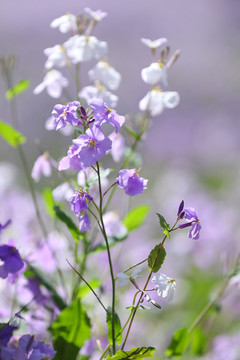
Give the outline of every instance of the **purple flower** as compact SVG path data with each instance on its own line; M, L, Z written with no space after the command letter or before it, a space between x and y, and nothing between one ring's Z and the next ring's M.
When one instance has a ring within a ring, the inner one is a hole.
M80 216L78 220L79 222L79 227L80 231L85 232L85 231L89 231L91 228L91 223L89 218L86 212L84 212L84 214Z
M99 127L93 125L91 128L87 129L86 134L80 135L77 139L73 140L74 147L78 147L78 155L79 159L84 167L89 167L93 165L98 161L100 157L105 157L106 151L111 150L112 142L109 138L105 138L104 135Z
M112 109L111 109L104 103L103 99L97 98L95 98L90 101L89 106L93 109L95 120L95 125L99 126L104 124L105 123L109 123L113 125L115 128L117 134L118 132L125 121L125 120L124 116L122 116L118 115L116 111Z
M18 328L17 326L13 326L8 324L5 325L7 326L3 326L3 327L0 331L0 345L3 346L7 345L7 344L12 336L13 331L17 329Z
M78 155L81 149L74 145L73 145L69 148L68 153L68 155L60 160L58 169L59 171L66 170L70 168L71 168L76 171L82 170L83 168L83 166Z
M143 178L139 177L139 173L138 175L139 170L133 169L127 170L129 169L121 169L119 173L119 177L116 178L116 182L120 188L123 188L126 194L130 196L133 196L141 194L147 187L147 184L148 180Z
M182 229L191 226L191 228L188 235L190 239L198 239L201 228L200 221L196 213L195 209L190 207L191 208L187 208L183 209L182 213L184 213L184 214L183 218L187 220L187 223L178 226Z
M40 180L41 175L48 177L50 176L52 172L51 165L51 161L48 153L46 151L44 154L38 157L34 164L31 175L33 179L37 182Z
M52 110L53 124L53 128L56 130L66 127L68 123L69 124L73 126L79 125L81 124L81 120L77 117L76 111L80 104L78 101L72 101L74 102L69 102L66 106L59 104L55 105L53 111Z
M0 248L0 258L3 262L3 263L0 267L0 277L4 279L7 278L8 274L11 273L15 273L19 271L24 265L23 261L21 259L18 251L15 247L7 245L1 245Z
M82 211L84 211L88 209L88 202L89 202L94 199L89 195L88 196L87 192L81 189L80 189L75 192L75 195L69 198L69 202L71 207L71 210L76 214L74 215L78 216L80 215Z
M27 359L31 360L35 360L52 359L56 353L50 344L46 344L43 342L34 340L34 336L32 336L28 334L22 336L19 340L18 345L19 348L28 355Z

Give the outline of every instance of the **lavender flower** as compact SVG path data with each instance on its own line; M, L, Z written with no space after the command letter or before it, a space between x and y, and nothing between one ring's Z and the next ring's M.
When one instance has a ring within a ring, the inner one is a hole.
M58 169L59 171L66 170L70 168L71 168L76 171L82 170L84 167L80 160L80 159L78 155L81 149L74 145L73 145L69 148L68 153L68 155L60 160Z
M19 271L19 270L23 268L24 264L20 257L18 250L13 246L7 245L1 245L0 248L0 258L3 262L3 263L0 267L0 277L4 279L7 278L8 274L11 273L15 273Z
M71 210L76 214L74 215L78 216L80 215L82 211L84 211L88 209L88 203L94 199L85 191L81 189L78 190L76 190L75 195L69 198L69 202L71 207Z
M109 107L114 107L117 105L118 101L118 97L114 94L106 89L102 84L97 81L96 81L94 86L87 86L82 88L78 95L80 99L81 98L85 99L88 104L92 99L96 98L100 98L103 99L104 103L108 104Z
M190 207L191 208L187 208L183 209L182 213L184 214L183 217L183 218L187 220L187 223L179 225L179 228L183 229L184 228L191 226L191 228L188 235L190 239L198 239L201 228L200 221L196 213L195 209ZM181 215L180 213L179 217Z
M125 121L125 120L124 116L122 116L118 115L116 111L112 109L111 109L106 105L102 99L96 98L92 100L91 100L89 104L89 106L93 109L95 120L95 125L99 126L104 124L105 123L109 123L113 125L115 128L117 134L118 132Z
M76 126L81 124L81 120L77 117L76 111L80 104L78 101L72 101L74 102L69 102L66 106L59 104L55 105L53 111L52 110L53 124L53 128L56 130L66 127L68 123L69 124L73 126Z
M45 152L44 154L38 157L34 164L31 174L32 177L37 183L40 179L41 175L43 175L47 177L51 176L52 171L51 168L51 161L48 152Z
M13 331L17 329L18 327L13 325L7 324L0 330L0 346L6 346L12 336ZM0 353L1 355L1 351Z
M133 196L141 194L147 187L147 184L148 180L143 178L139 177L139 173L138 175L139 170L133 169L127 170L129 169L121 169L119 173L119 177L116 178L116 182L119 187L124 189L125 193L130 196Z
M78 156L84 168L85 167L89 167L93 165L98 161L100 157L104 157L107 151L111 149L112 142L109 138L105 138L100 128L95 125L88 129L84 135L80 135L77 139L73 140L73 144L78 148Z
M84 212L84 214L80 216L78 220L79 222L79 227L80 231L85 232L85 231L89 231L91 228L91 223L89 218L86 212Z

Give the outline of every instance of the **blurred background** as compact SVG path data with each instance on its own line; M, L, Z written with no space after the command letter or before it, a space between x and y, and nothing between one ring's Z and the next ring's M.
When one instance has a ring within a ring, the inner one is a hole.
M239 107L240 81L239 61L240 55L240 2L236 0L203 0L199 1L179 0L120 1L66 0L60 1L13 0L0 3L0 56L16 55L18 59L15 80L25 78L31 81L31 87L17 99L20 130L28 137L24 147L30 170L39 153L34 141L39 138L41 148L47 150L57 159L64 156L70 141L58 133L45 131L45 123L57 101L49 97L45 91L38 95L33 95L33 90L43 79L46 58L42 50L68 40L68 36L50 28L50 21L68 12L78 14L87 6L94 10L100 9L107 12L108 16L100 22L94 32L98 39L107 41L109 47L108 60L122 74L122 82L116 93L119 97L117 112L122 115L139 113L138 104L149 89L140 76L141 69L148 66L152 61L150 50L140 42L140 38L156 39L160 37L167 37L172 52L181 48L181 56L168 73L168 89L180 92L180 104L173 110L165 109L161 115L153 118L144 143L140 147L143 164L141 176L149 179L149 189L138 202L152 205L151 217L143 229L135 235L135 241L127 244L126 262L139 261L139 254L151 249L160 237L155 211L163 214L169 222L174 221L179 203L184 198L186 206L195 207L202 223L201 239L194 241L187 238L186 232L175 237L168 245L168 256L162 271L179 281L174 310L170 307L161 320L170 332L176 327L188 325L221 281L222 275L230 269L234 258L240 250L239 202L240 198L240 168L239 163L240 141ZM225 306L222 315L215 324L213 334L228 332L231 323L231 333L239 329L239 289L234 287L223 300ZM18 166L19 160L15 150L9 148L0 138L0 161L10 161ZM5 89L1 80L0 89L0 118L4 121L9 121L10 114L8 105L4 97ZM94 60L81 66L82 84L89 85L87 73L95 64ZM155 344L160 341L157 333L152 331L150 322L149 332ZM169 317L175 317L178 310L178 322L169 326ZM186 309L179 315L178 304ZM190 288L189 283L195 281L197 285ZM75 89L70 89L73 99ZM157 321L153 313L152 322ZM138 242L136 253L136 238Z

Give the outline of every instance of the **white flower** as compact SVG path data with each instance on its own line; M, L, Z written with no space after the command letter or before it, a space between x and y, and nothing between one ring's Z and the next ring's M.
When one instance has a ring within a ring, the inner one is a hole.
M47 48L44 50L44 54L49 57L48 58L45 64L45 68L48 69L50 69L55 66L59 67L63 67L66 65L67 61L65 50L63 46L58 44L51 48Z
M62 92L62 88L67 87L69 83L67 78L66 78L58 71L53 69L49 71L48 71L44 78L42 83L41 83L35 88L33 92L34 94L38 94L44 90L46 88L48 95L54 98L58 98L61 96Z
M154 49L155 49L167 43L168 40L165 38L160 38L156 40L153 41L149 39L143 38L141 38L142 43L149 47L149 48Z
M168 301L171 301L174 295L176 287L176 283L175 279L173 279L164 274L158 273L152 277L151 282L155 284L156 285L155 287L157 291L158 296L162 297L163 298Z
M67 54L71 61L75 64L79 62L87 61L93 59L99 59L106 55L108 49L106 41L99 41L95 36L75 35L67 40L63 45L66 50Z
M178 93L174 91L170 91L162 92L159 88L155 88L150 91L147 94L139 103L139 108L141 111L145 111L148 109L150 112L151 116L156 116L160 114L161 114L165 107L170 109L174 108L179 104L180 98Z
M87 7L84 9L87 14L89 15L97 22L101 21L103 18L107 16L107 13L100 10L98 10L94 11Z
M106 233L108 237L116 237L120 238L125 236L127 234L127 230L125 226L124 226L117 213L113 212L114 211L109 211L103 215L103 220L105 227Z
M142 80L146 83L151 85L155 85L156 83L161 82L165 85L167 85L167 70L165 66L160 62L155 62L150 65L150 66L143 69L142 68L141 74Z
M52 28L56 28L59 27L60 32L64 33L71 32L76 32L78 28L77 27L77 18L75 15L68 13L67 14L53 20L50 25Z
M103 99L104 103L106 103L108 107L113 108L117 107L116 106L118 101L118 97L114 94L109 91L102 85L97 82L96 81L95 86L89 86L85 87L80 91L78 95L80 98L84 98L88 103L94 98L99 98Z
M138 274L143 270L141 269L135 269L130 276L129 276L122 272L118 273L116 276L120 282L119 287L120 285L120 287L125 285L129 283L130 279L130 278L135 279L142 277L143 276Z
M69 200L70 197L74 195L74 192L72 188L68 182L64 182L64 183L57 186L52 192L52 194L54 201L59 202L60 202L63 200Z
M99 81L105 86L111 90L116 90L119 86L121 79L121 75L114 68L110 66L108 62L103 61L99 61L93 69L88 72L89 77L91 81Z

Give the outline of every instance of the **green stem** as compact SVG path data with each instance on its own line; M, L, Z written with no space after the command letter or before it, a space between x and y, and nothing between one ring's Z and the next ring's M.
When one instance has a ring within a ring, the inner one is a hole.
M112 312L111 316L112 328L113 351L114 355L116 351L115 340L115 325L114 320L115 316L115 283L113 269L111 257L110 249L103 219L103 200L101 182L100 171L99 164L97 161L96 165L97 165L98 180L99 188L99 192L100 202L99 207L100 213L99 211L101 225L100 229L103 235L106 244L110 271L111 278L112 284Z

